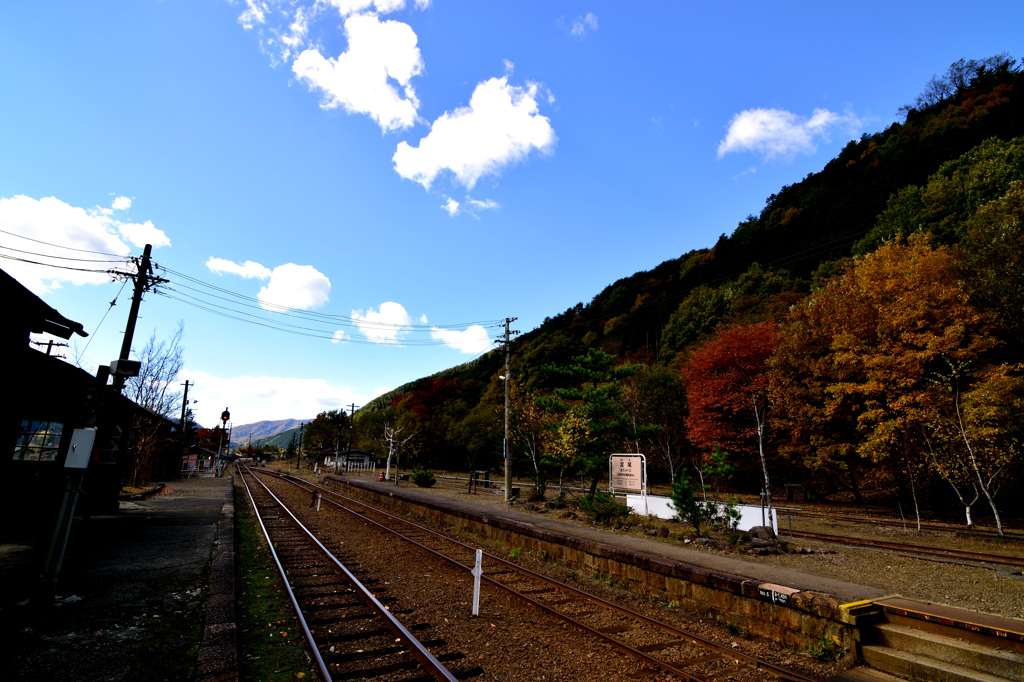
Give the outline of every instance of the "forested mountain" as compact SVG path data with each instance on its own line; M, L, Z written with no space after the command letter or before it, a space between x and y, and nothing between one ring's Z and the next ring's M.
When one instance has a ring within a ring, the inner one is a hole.
M701 461L719 442L744 464L733 484L757 489L762 478L756 454L787 482L812 478L828 489L860 491L861 479L887 477L899 490L930 486L986 500L986 490L953 450L999 448L1017 458L1024 331L1024 246L1020 220L1024 204L1024 89L1020 70L1007 55L956 62L904 111L906 120L851 142L821 170L769 196L760 215L751 215L710 247L690 252L613 283L593 297L547 319L512 343L515 462L519 470L588 473L588 443L617 434L616 448L645 451L667 481L683 466ZM438 468L500 467L503 352L494 351L474 361L400 387L356 412L358 447L381 452L384 422L414 436L402 458ZM594 391L603 387L619 410L618 417L599 417ZM738 387L722 378L744 366L763 380ZM989 473L1004 481L1015 468L995 454ZM763 396L767 418L763 425L743 411ZM605 353L622 373L601 375ZM739 328L752 335L743 343L725 338ZM743 355L763 341L766 355L759 359ZM583 431L569 429L573 418L581 420ZM994 424L997 412L1012 428ZM729 391L748 397L730 402ZM597 462L608 453L589 454Z
M301 422L310 420L285 419L281 420L266 420L248 424L234 426L231 430L231 445L243 445L248 442L267 441L278 434L297 428Z

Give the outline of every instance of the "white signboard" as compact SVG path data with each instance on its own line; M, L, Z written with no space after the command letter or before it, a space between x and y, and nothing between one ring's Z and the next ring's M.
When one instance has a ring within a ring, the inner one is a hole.
M612 490L624 490L643 491L645 487L645 459L643 455L613 454L610 459L610 481Z

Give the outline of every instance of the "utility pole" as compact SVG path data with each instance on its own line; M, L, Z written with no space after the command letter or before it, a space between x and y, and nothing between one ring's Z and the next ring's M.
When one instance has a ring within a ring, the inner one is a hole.
M505 348L505 375L501 378L505 381L504 392L504 441L503 445L504 455L505 501L508 502L512 499L511 494L512 481L511 470L510 432L510 386L511 382L510 367L510 334L518 334L518 331L510 331L509 325L518 319L514 318L505 318L504 344Z
M303 437L304 423L300 423L299 446L297 450L297 456L296 465L297 469L301 468L302 447L303 441Z
M346 461L346 472L348 472L348 464L349 460L348 457L351 456L353 432L354 432L354 412L355 406L353 402L350 406L349 433L348 448L348 455Z
M129 359L134 332L143 293L156 284L168 281L152 275L151 255L152 245L146 244L141 260L132 258L138 267L136 274L111 270L109 274L133 278L135 282L133 298L118 363L112 363L113 367L102 366L97 369L97 381L96 394L87 402L102 403L100 396L106 390L106 383L110 374L114 373L113 388L117 395L122 392L127 376L132 375L130 368L121 362ZM52 599L63 560L79 495L84 485L88 463L86 466L68 474L62 505L57 517L50 546L44 564L40 585L41 595L46 599ZM113 418L102 416L98 413L89 417L90 428L96 428L98 432L93 442L102 450L109 446L114 424L110 423L117 420L116 400L110 400L106 406ZM130 411L125 415L118 443L117 463L127 466L127 445L132 416ZM52 341L47 344L47 355L51 352L53 346Z
M188 404L188 391L190 382L186 379L184 392L181 416L179 422L179 431L181 435L181 454L183 461L186 455L187 443L187 425L186 421Z

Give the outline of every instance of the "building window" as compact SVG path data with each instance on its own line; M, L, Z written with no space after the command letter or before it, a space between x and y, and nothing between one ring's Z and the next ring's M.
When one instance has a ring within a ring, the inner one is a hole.
M19 433L15 445L13 460L41 461L53 461L57 455L63 427L62 423L46 421L21 420L19 426Z

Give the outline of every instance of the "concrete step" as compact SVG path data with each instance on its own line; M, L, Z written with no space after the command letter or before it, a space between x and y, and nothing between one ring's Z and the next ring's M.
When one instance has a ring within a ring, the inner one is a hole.
M991 645L970 641L956 635L956 631L951 629L948 635L930 632L895 623L877 623L872 629L872 643L886 646L901 651L974 670L979 670L1013 682L1024 682L1024 655L998 647L995 643Z
M864 645L862 649L863 660L870 666L895 675L919 682L1007 682L1007 678L971 669L952 663L942 661L880 645Z

